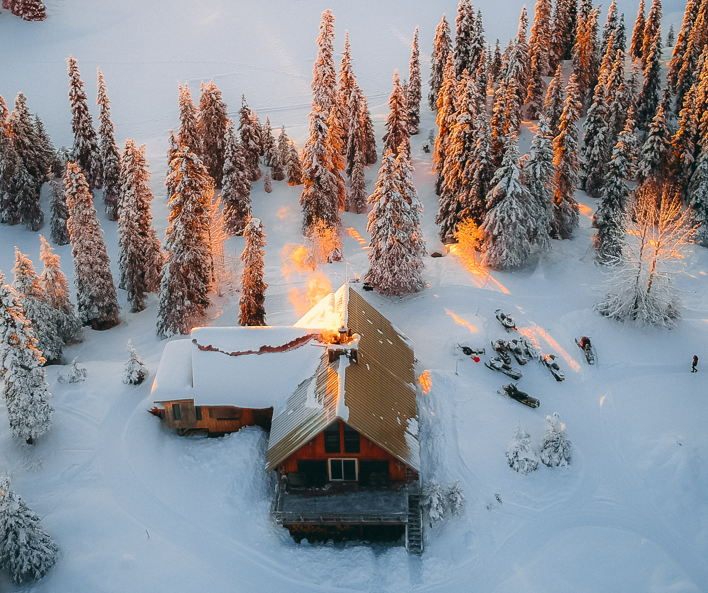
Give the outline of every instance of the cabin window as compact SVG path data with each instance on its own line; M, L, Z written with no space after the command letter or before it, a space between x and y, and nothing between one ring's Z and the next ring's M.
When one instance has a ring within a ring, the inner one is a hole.
M330 481L356 481L358 478L358 474L357 459L329 459Z
M328 453L341 453L340 441L339 423L335 422L324 430L325 452Z
M202 413L201 406L197 406L195 407L196 419L197 421L201 421L202 419Z
M360 436L358 432L354 429L346 424L344 424L344 453L360 453Z
M181 419L180 405L178 404L172 404L172 407L173 417L175 421L180 421Z

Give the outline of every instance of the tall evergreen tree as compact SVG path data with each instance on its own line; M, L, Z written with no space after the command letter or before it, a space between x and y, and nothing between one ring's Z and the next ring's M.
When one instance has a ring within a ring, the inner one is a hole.
M358 90L356 79L354 75L351 60L351 49L348 31L345 31L345 40L340 69L339 74L339 84L337 92L336 104L340 115L340 124L342 128L342 141L346 152L349 141L348 134L351 126L352 118L358 121L359 113L352 113L350 104L352 95Z
M598 75L597 71L598 67L596 56L597 51L596 46L597 20L599 13L598 9L592 9L586 17L583 13L578 15L576 41L573 51L573 73L576 79L581 100L584 106L587 98L588 90L593 89Z
M396 157L399 147L403 146L406 152L410 154L410 138L409 125L407 119L407 108L405 92L401 86L397 69L395 70L393 80L393 89L389 97L389 113L386 124L387 131L383 138L385 150L391 150Z
M687 46L677 76L674 90L676 97L676 108L678 112L683 103L683 98L693 84L698 81L697 76L700 71L699 62L704 51L708 37L708 0L703 0L700 5L688 39Z
M552 0L536 0L534 20L529 44L530 50L530 67L528 81L526 102L528 106L529 117L536 120L543 112L545 84L542 77L549 73L549 56L551 40L551 18Z
M364 130L358 115L362 110L361 97L361 92L358 88L350 95L349 111L357 116L351 118L348 132L347 161L347 173L350 179L350 190L348 200L347 210L358 214L363 212L366 208L366 184L364 174L365 157Z
M500 49L499 39L496 39L495 48L489 70L489 74L490 86L492 86L499 83L502 71L503 65L502 53Z
M599 81L595 88L593 103L588 111L584 126L584 143L581 157L584 168L583 183L583 188L591 197L599 197L599 193L604 181L606 165L610 157L611 142L615 139L614 131L610 129L610 122L607 91L603 83Z
M495 93L493 112L490 122L492 145L495 167L501 166L505 145L505 141L509 128L508 117L508 108L507 99L508 91L506 78L502 80Z
M178 144L180 148L189 147L196 155L202 155L202 144L199 132L199 113L192 99L190 90L186 81L184 86L179 85L179 110L180 124L177 136Z
M72 127L74 134L74 142L72 152L73 158L84 173L90 190L102 188L101 158L96 135L87 104L87 99L76 60L70 55L67 59L69 79L69 99L73 118Z
M45 361L37 347L37 341L33 328L25 315L20 302L11 286L4 284L5 278L0 271L0 372L3 378L3 393L7 409L7 413L13 437L23 439L29 444L34 444L35 439L46 433L51 427L53 409L48 400L50 395L42 366ZM0 559L4 561L5 538L0 541L0 549L3 553Z
M456 19L456 31L454 49L453 48L455 76L459 81L464 71L472 72L476 71L476 66L472 52L473 33L475 24L475 16L473 6L471 0L459 0L458 11Z
M177 334L189 334L195 320L203 315L209 303L208 293L213 271L213 265L209 239L209 209L213 193L212 181L197 155L187 147L178 150L170 164L170 171L166 183L175 189L170 197L168 223L164 244L167 255L163 267L160 287L157 332L159 336L165 338Z
M691 180L688 190L689 204L692 209L694 225L698 225L695 236L695 242L704 247L708 247L708 151L704 148L700 153Z
M410 135L415 135L419 133L420 110L421 94L421 81L419 52L418 35L418 27L416 27L411 49L411 56L409 66L409 82L406 99L407 110L406 117L408 124L408 130Z
M70 215L67 224L71 243L74 262L77 293L78 315L84 325L89 325L96 330L110 329L120 323L118 302L105 243L88 185L78 165L70 162L67 166L66 181L66 203Z
M244 268L242 279L242 287L240 301L239 324L243 326L265 326L266 313L264 304L265 300L265 292L268 286L264 279L264 248L266 244L266 239L262 222L257 218L251 218L245 228L246 245L241 256Z
M646 17L645 0L640 0L638 12L635 22L629 52L631 57L635 60L641 60L643 56L642 55L644 40L644 33L646 25Z
M372 119L369 111L365 94L362 91L361 96L361 109L360 116L364 137L364 148L365 164L369 166L375 164L378 158L374 131Z
M439 174L436 183L436 192L439 196L440 186L442 182L442 173L447 155L447 144L452 125L454 125L456 96L456 80L454 76L453 58L449 53L445 72L444 83L438 95L437 121L438 133L435 142L433 158L433 170Z
M555 175L554 182L554 197L553 201L555 218L552 230L552 237L560 239L571 239L573 229L579 225L579 207L574 198L574 189L577 183L578 162L577 153L578 131L576 126L582 106L578 86L573 74L566 88L567 96L559 127L559 134L555 137L553 142Z
M334 17L331 10L327 9L322 14L322 19L320 25L320 33L317 40L318 50L317 57L313 69L313 79L311 86L313 93L313 106L319 107L325 121L329 118L330 112L335 104L336 100L337 84L335 68L333 44L334 36Z
M470 45L471 65L471 73L476 72L478 73L483 72L486 79L486 70L487 70L483 22L481 10L478 10L476 18L474 20L472 31L472 37ZM477 79L478 84L483 84L486 91L486 80L483 81L478 74Z
M649 132L642 148L636 172L636 179L639 185L649 182L661 182L666 178L671 148L670 139L671 135L667 127L664 105L660 105L649 128Z
M563 112L564 100L563 81L561 67L559 64L554 77L550 83L547 92L545 102L545 109L544 114L548 122L553 137L558 136L561 117Z
M50 208L51 212L50 227L50 237L53 242L59 245L67 245L70 241L69 233L66 224L69 215L65 200L65 183L60 179L53 179L50 183Z
M661 43L660 31L662 7L661 0L652 0L652 4L646 21L642 43L642 64L645 71L652 51L656 43Z
M167 156L168 170L164 184L166 188L166 197L168 202L174 192L174 188L169 184L168 179L170 174L169 165L177 153L178 149L178 142L173 130L171 128L169 131L168 144Z
M251 201L250 196L252 185L247 171L246 162L235 132L233 122L229 120L226 135L226 147L222 183L221 199L224 207L224 214L226 229L231 235L241 235L251 215ZM281 144L285 133L283 128L280 138ZM283 150L282 145L278 150L282 154Z
M666 45L668 47L673 47L675 42L675 33L674 29L673 24L670 24L669 29L667 34Z
M622 49L617 49L612 67L606 82L608 105L608 123L611 139L620 133L624 126L629 108L626 104L626 90L624 77L625 53Z
M610 43L610 38L617 40L618 35L619 21L618 12L616 4L616 0L612 0L612 1L608 10L607 18L603 29L601 51L601 55L606 55L608 50L608 45L615 50L614 43ZM614 50L609 54L614 56Z
M49 179L49 173L53 172L57 166L57 160L54 148L43 124L38 115L34 115L32 122L37 143L36 149L38 153L38 165L41 172L41 179L42 183Z
M671 181L675 184L683 195L691 179L695 165L696 155L696 142L698 135L699 114L697 110L697 88L694 84L684 98L684 104L680 114L678 130L671 139L670 172Z
M224 164L226 146L225 145L225 137L228 119L227 107L222 98L222 93L212 80L207 84L201 83L198 118L198 132L201 148L202 161L217 187L221 187L221 181Z
M577 12L577 0L557 0L554 12L553 19L552 47L550 65L550 70L554 71L562 61L571 57L571 53L575 40L575 36Z
M676 95L676 85L678 81L678 76L681 69L688 44L690 35L693 30L695 21L697 17L701 0L687 0L682 26L672 52L672 57L669 63L669 71L667 75L667 85L672 92Z
M523 160L522 180L531 194L531 218L534 222L530 238L532 242L538 244L543 251L550 249L550 233L554 219L553 202L553 182L555 170L553 164L553 138L546 118L541 115L531 146L529 157Z
M476 144L472 159L468 161L466 166L473 169L472 182L469 193L464 202L463 218L470 218L480 227L487 211L486 197L489 191L496 167L495 166L489 117L485 111L481 111L477 116L475 122ZM470 175L465 173L466 178Z
M128 291L128 299L132 306L132 310L137 312L145 309L146 293L159 291L160 273L163 262L160 243L152 223L150 203L154 197L149 185L150 177L145 156L145 146L136 147L133 139L127 139L123 153L123 168L121 172L119 209L120 219L118 227L119 245L120 286Z
M644 80L641 90L637 99L637 105L636 114L638 127L643 130L647 129L656 111L659 104L660 74L661 41L658 35L646 61L646 66Z
M276 148L276 143L273 135L272 126L268 115L266 118L263 128L262 141L264 156L264 163L269 167L273 168L273 162L274 152Z
M99 134L100 146L99 150L101 165L101 169L103 173L104 201L106 213L109 219L114 221L118 219L117 209L120 191L120 182L121 164L119 151L114 138L114 126L110 116L110 108L104 80L101 70L98 67L98 84L97 103L99 107Z
M259 131L254 125L251 111L245 101L245 97L242 97L242 107L240 111L240 125L241 147L251 182L257 181L261 178L262 174L259 167L260 137Z
M444 82L445 72L448 57L452 52L449 23L448 25L445 14L443 14L442 19L436 28L432 53L431 58L431 74L428 99L431 111L437 111L438 107L438 96Z

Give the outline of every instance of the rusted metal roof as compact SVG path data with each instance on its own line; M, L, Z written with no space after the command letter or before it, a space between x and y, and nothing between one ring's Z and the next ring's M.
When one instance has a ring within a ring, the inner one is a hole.
M285 410L273 419L267 458L267 470L273 469L317 435L336 419L340 419L411 468L419 471L420 465L413 348L410 340L384 317L351 286L345 285L332 295L328 295L315 309L327 310L335 315L307 315L295 326L312 329L336 329L313 326L325 319L339 319L355 334L359 334L358 362L354 363L342 355L330 364L326 351L322 356L316 375L300 384L295 392L288 400Z

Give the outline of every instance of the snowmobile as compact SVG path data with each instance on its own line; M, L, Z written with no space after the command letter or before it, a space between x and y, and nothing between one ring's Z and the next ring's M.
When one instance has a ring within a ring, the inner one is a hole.
M523 377L521 372L511 367L511 365L506 363L501 359L497 357L493 357L487 362L485 362L485 366L490 369L501 372L505 374L515 380L518 380Z
M582 349L587 361L591 365L595 363L595 356L593 351L593 347L589 338L584 336L583 336L579 342L576 338L575 340L576 344Z
M467 346L459 345L458 345L466 356L469 356L474 362L479 363L480 361L480 356L487 354L485 348L478 349L474 349Z
M500 394L515 400L531 408L538 408L540 404L539 400L530 396L526 393L518 390L516 384L513 383L503 386L503 392L497 392Z
M561 369L556 361L556 357L552 354L547 354L549 355L544 355L541 359L542 364L546 366L558 382L565 380L565 377L564 373Z
M503 340L499 339L491 343L492 349L497 353L498 357L502 359L505 364L511 364L511 357L508 352L507 343Z
M516 326L514 321L512 317L507 315L500 310L502 309L497 309L495 312L495 316L502 325L507 332L512 330L516 330Z
M540 355L539 351L536 345L526 336L522 336L518 341L519 341L522 347L524 353L529 360L533 359L538 360Z
M512 353L519 364L523 366L527 363L530 357L526 346L522 341L517 339L513 339L508 341L506 345L508 351Z

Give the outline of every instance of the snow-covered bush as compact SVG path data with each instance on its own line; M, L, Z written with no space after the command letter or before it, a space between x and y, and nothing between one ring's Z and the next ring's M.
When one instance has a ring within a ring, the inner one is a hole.
M551 467L567 466L571 458L571 442L567 437L565 430L565 426L561 421L558 413L554 412L553 416L547 416L548 423L545 434L541 442L541 460L546 466Z
M125 384L138 385L142 383L147 377L149 373L149 370L140 358L132 344L132 340L129 339L126 346L126 349L129 353L130 358L125 364L125 371L123 381Z
M466 500L459 481L446 485L441 485L435 482L430 481L423 484L421 504L431 527L436 523L441 521L450 515L461 515L466 505Z
M523 474L529 474L538 468L538 458L535 452L530 446L530 434L517 425L513 441L505 453L510 467L516 471Z
M451 514L456 515L461 515L463 512L466 505L466 500L459 481L457 481L447 486L447 501Z
M76 383L85 381L88 372L86 368L80 364L76 362L77 358L74 358L71 364L71 366L68 374L59 376L57 380L61 383Z
M307 255L304 263L313 268L317 265L341 260L342 251L342 243L336 228L328 225L326 222L320 219L315 219L307 235L306 244Z
M8 569L16 585L43 578L57 561L58 549L41 525L40 519L10 487L10 477L0 477L0 569Z

